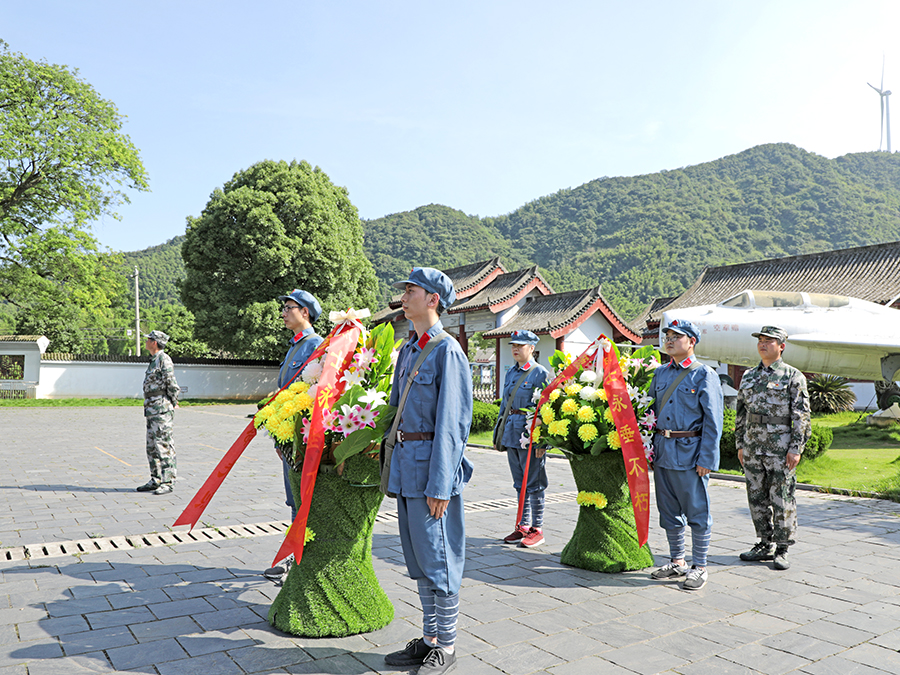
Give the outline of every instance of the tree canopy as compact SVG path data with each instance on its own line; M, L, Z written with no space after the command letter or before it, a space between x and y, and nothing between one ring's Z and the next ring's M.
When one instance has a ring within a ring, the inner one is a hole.
M136 148L121 129L123 119L112 102L105 99L65 66L33 61L11 50L0 40L0 301L15 308L19 329L40 327L50 338L53 332L83 334L78 325L55 326L62 321L102 321L124 282L113 268L118 260L100 251L88 228L90 221L102 215L118 217L114 209L128 198L121 188L147 189L147 178ZM78 348L74 338L65 346Z
M279 297L298 287L313 293L324 309L316 328L321 335L331 329L326 319L330 310L373 306L377 291L377 280L372 266L363 253L363 232L356 208L350 202L346 189L334 185L322 170L307 163L264 160L238 173L220 189L215 190L199 218L189 218L182 250L186 274L181 286L182 301L196 318L195 336L212 347L239 356L258 358L282 358L285 348L285 331L281 322Z

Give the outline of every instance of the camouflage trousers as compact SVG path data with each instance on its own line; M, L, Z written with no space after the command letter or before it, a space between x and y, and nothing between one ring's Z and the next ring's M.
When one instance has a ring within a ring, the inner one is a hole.
M785 456L759 455L745 451L743 459L749 507L755 530L761 542L789 545L795 543L797 528L797 514L795 494L796 478L796 470L787 470Z
M151 479L159 483L174 483L176 478L176 455L173 440L174 412L170 412L146 417L147 432L146 439L146 450L150 468Z

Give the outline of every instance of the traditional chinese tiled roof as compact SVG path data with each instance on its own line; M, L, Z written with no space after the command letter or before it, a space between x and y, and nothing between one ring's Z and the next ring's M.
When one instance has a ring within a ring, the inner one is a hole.
M496 276L488 285L484 286L475 294L461 302L457 301L448 311L452 313L467 312L488 308L495 313L507 309L515 304L530 291L536 288L545 296L553 293L552 289L539 273L537 266Z
M648 327L650 321L660 322L662 312L679 308L718 303L746 289L770 291L789 291L845 295L882 304L895 300L900 293L900 241L881 244L708 268L699 277L690 288L668 305L653 309L648 318Z
M654 326L658 324L658 319L651 321L651 316L661 316L662 311L678 297L676 296L668 297L656 298L635 317L628 323L629 328L635 332L640 334L645 332L646 328Z
M474 295L498 276L505 273L505 269L500 261L498 256L491 259L441 271L451 279L457 298L456 302ZM392 297L388 307L395 309L400 306L401 293Z
M596 312L601 312L613 326L613 339L618 342L624 339L636 343L641 341L640 336L629 328L608 304L601 294L601 287L597 286L589 289L536 297L528 301L510 321L499 327L481 334L486 338L507 338L516 330L530 330L535 333L549 335L554 338L562 337L570 333Z
M391 305L379 311L372 314L371 319L372 326L384 323L393 322L403 313L402 309L392 307ZM399 308L399 302L397 304Z
M457 301L469 297L477 292L498 276L507 272L497 256L492 259L442 271L452 280L457 297Z
M37 335L0 335L0 342L36 342L40 340L43 336Z

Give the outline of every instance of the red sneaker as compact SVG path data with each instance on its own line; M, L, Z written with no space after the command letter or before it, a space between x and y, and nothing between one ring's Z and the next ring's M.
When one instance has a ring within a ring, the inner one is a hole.
M519 546L524 547L534 547L545 543L545 539L543 535L542 530L532 527L519 543Z
M516 543L522 540L526 536L528 532L525 528L521 526L517 526L515 530L510 534L503 538L504 543Z

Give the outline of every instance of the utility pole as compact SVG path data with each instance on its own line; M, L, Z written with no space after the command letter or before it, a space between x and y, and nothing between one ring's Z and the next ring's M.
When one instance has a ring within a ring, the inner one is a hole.
M136 348L135 355L140 356L141 333L140 328L139 290L139 271L137 266L135 265L133 278L135 283L135 344Z

